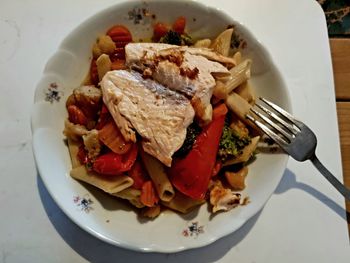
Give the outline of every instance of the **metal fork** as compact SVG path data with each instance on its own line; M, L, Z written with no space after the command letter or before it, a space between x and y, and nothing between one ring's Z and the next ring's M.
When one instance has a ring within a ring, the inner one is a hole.
M256 102L255 107L252 107L246 117L251 121L267 135L279 145L282 149L296 160L301 161L310 160L323 176L348 200L350 200L350 190L345 187L320 161L316 156L315 151L317 143L317 138L310 128L277 105L263 98L258 98L264 105Z

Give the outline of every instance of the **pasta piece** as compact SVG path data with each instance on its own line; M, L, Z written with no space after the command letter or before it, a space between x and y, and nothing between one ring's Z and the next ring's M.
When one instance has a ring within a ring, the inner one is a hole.
M160 205L155 205L157 206L150 207L146 207L142 212L142 216L150 218L152 218L152 219L158 216L159 216L160 212L161 212Z
M81 144L80 142L72 140L73 139L68 138L67 141L69 151L71 160L72 162L72 168L75 168L81 165L79 159L77 157L77 153L78 155L79 148Z
M216 80L216 86L214 87L213 94L216 98L221 99L225 99L227 96L226 87L225 83L222 83L224 82L218 80L217 82Z
M233 58L235 60L236 64L234 65L236 65L240 64L242 60L242 56L241 52L237 51L238 52L234 53Z
M249 167L245 166L236 172L228 171L225 172L225 178L226 178L228 183L231 187L234 190L242 191L245 187L245 179L248 173L248 168Z
M163 205L173 210L178 211L185 214L188 213L195 208L200 205L206 202L205 199L201 200L192 199L192 198L186 196L179 192L176 192L175 197L169 202L162 202L162 206Z
M104 35L100 37L99 37L96 43L94 44L92 49L93 57L96 59L102 55L103 54L113 54L114 50L115 52L116 47L115 43L113 41L110 36Z
M234 67L230 70L231 74L231 78L227 81L226 81L225 85L217 85L214 89L213 94L217 97L221 99L225 99L228 95L240 85L245 82L250 78L250 72L251 60L244 60L243 62Z
M235 158L227 161L222 165L225 166L245 162L249 160L253 154L257 146L260 139L260 136L257 136L252 138L250 144L245 147L242 151L242 154L241 154Z
M256 95L254 89L248 79L246 82L245 82L235 89L235 92L239 95L249 103L252 105L255 104L256 99Z
M232 77L228 84L227 82L228 89L228 93L229 93L241 84L250 78L251 74L250 68L251 68L252 61L250 59L246 59L231 69L230 70Z
M76 179L85 182L98 188L110 194L114 194L119 192L133 185L133 180L129 177L123 174L112 176L107 176L98 174L92 171L90 173L83 164L80 166L72 169L70 173L71 176Z
M159 196L160 200L167 202L174 198L175 192L171 184L165 171L164 166L159 160L148 154L143 151L141 151L141 156L146 169L153 182Z
M230 47L232 34L233 34L233 28L231 28L224 31L219 35L216 38L212 43L210 47L215 51L225 56L228 56L229 54Z
M211 44L211 40L209 39L200 39L202 40L198 40L194 45L194 47L199 48L209 48Z
M138 208L142 208L145 206L141 203L140 198L141 192L140 190L130 187L123 190L122 191L112 194L112 195L129 201L131 204Z
M99 47L103 54L113 54L116 48L116 45L110 36L106 35L103 35L99 37L98 42L97 42Z
M111 70L111 67L112 63L108 55L104 54L102 54L96 61L97 68L99 80L101 81L103 77L107 72Z
M249 113L250 109L252 106L245 100L236 93L234 92L228 96L226 100L226 104L230 110L236 114L241 120L251 126L254 125L246 119L246 114Z

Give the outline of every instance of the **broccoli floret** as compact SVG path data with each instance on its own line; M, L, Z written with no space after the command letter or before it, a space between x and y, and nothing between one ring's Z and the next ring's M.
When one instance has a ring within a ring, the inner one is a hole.
M174 31L170 30L171 31L168 31L166 35L161 38L159 42L162 43L164 43L176 45L181 45L181 35L178 33Z
M245 137L240 136L237 132L230 128L226 122L225 124L219 145L218 155L218 159L222 161L223 162L227 161L227 160L235 158L242 153L243 148L248 145L251 141L251 138L248 136L243 136Z
M191 37L190 36L186 34L182 34L182 35L174 31L170 30L169 30L166 35L161 38L159 42L162 43L164 43L176 45L193 45L193 41Z
M175 157L183 157L187 155L192 148L194 143L195 143L197 137L200 133L202 129L200 127L196 122L193 122L187 129L186 137L184 142L181 148L176 152L174 154Z

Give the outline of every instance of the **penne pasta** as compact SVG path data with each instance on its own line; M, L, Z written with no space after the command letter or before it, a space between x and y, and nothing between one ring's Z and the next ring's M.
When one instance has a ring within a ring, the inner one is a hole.
M161 162L152 156L148 154L143 151L141 151L141 157L145 166L146 169L153 182L159 196L160 200L167 202L174 198L175 192L171 184L165 171L164 166Z
M81 166L80 162L77 157L81 143L77 141L71 140L73 139L68 138L67 141L69 151L72 163L72 168L77 168L75 167Z
M179 192L176 192L175 197L169 202L162 202L163 205L173 210L178 211L185 214L189 212L198 206L206 202L205 200L198 200L190 198L184 195Z
M200 39L202 40L198 40L194 45L194 47L199 48L209 48L211 44L211 40L209 39Z
M96 61L97 69L99 80L102 80L103 76L109 71L111 70L112 63L108 55L104 54L100 55Z
M250 70L251 64L251 60L248 59L243 61L235 67L230 70L232 77L226 84L227 85L226 88L227 94L231 93L233 90L243 83L249 79L251 74Z
M235 89L235 92L248 102L248 103L252 105L255 104L256 99L256 95L254 90L249 80L248 80Z
M221 99L225 99L229 94L243 83L247 81L250 77L250 72L251 60L246 59L242 62L230 70L231 74L231 78L223 84L225 84L223 87L222 85L218 87L218 86L214 88L214 95Z
M133 205L138 208L142 208L145 206L140 202L140 198L141 192L140 190L129 187L119 192L111 194L114 196L127 200Z
M233 92L228 96L226 100L226 104L230 110L236 114L241 120L251 126L252 126L252 123L247 120L245 116L249 112L252 105L251 105L244 99L239 95L237 93Z
M240 170L236 172L226 171L225 173L225 177L227 181L227 182L233 190L239 191L244 190L245 186L245 179L248 173L248 168L247 166L243 166Z
M228 56L229 54L230 49L231 39L233 32L233 27L222 32L212 43L210 47L211 48L215 51L221 54L221 55Z
M85 182L94 186L110 194L114 194L124 190L132 186L134 182L132 178L122 174L114 176L107 176L95 173L96 172L89 172L84 165L71 169L70 175L75 179Z
M240 64L242 59L242 55L241 52L238 51L234 53L233 57L234 61L235 59L236 65Z

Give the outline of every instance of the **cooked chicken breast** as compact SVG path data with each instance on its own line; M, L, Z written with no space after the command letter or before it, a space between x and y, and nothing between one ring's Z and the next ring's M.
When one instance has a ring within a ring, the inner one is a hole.
M189 97L199 120L204 124L210 123L212 116L212 108L210 101L216 82L214 76L229 77L230 73L228 69L220 63L234 65L233 59L225 57L208 49L183 47L173 45L154 43L131 43L125 46L126 58L126 62L128 66L142 72L145 77L151 77L158 82L171 89L181 93Z
M150 79L144 79L141 74L134 71L117 70L108 72L102 79L101 84L104 102L108 108L123 136L128 141L136 141L136 135L135 130L142 138L142 144L144 151L155 157L167 166L171 166L172 156L182 145L186 136L186 129L193 121L194 115L194 111L189 100L183 95L173 91Z

